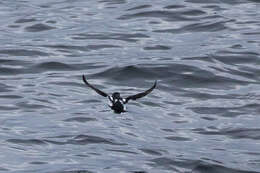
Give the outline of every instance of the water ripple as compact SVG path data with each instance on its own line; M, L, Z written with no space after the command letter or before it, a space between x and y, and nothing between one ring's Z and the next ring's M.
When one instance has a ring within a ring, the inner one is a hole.
M20 144L25 146L32 145L46 145L46 143L44 141L36 139L8 139L7 142L10 142L16 144Z
M39 32L49 30L55 29L55 27L50 26L46 24L40 24L42 23L38 24L35 24L31 26L26 27L25 30L28 32Z
M32 50L22 49L7 49L3 50L4 49L0 50L0 54L3 54L13 56L31 56L29 57L34 56L49 56L49 54L41 51Z
M188 17L191 15L185 11L181 12L165 11L158 11L152 10L154 11L148 11L131 14L127 14L123 15L118 18L120 20L126 20L140 18L159 18L168 21L193 21L197 19L194 17Z
M211 129L194 129L195 132L198 133L206 135L224 135L234 139L246 139L259 140L260 138L260 137L259 133L260 129L256 128L237 128L235 129Z
M146 35L141 33L125 34L127 33L100 33L94 34L84 33L80 33L82 34L77 34L72 36L72 39L79 40L117 40L129 42L136 42L140 39L144 38L148 38L150 37Z
M226 25L225 27L225 22L207 22L203 23L199 23L191 24L181 27L177 29L168 29L158 30L154 30L154 32L165 33L167 32L172 33L177 33L194 32L212 32L221 31L227 29Z
M68 144L79 145L98 144L103 143L101 144L118 145L127 145L122 143L117 143L112 140L103 138L101 137L95 136L83 135L79 135L77 136L72 139L68 139L68 140L64 142L49 140L45 140L46 142L58 145L64 145Z

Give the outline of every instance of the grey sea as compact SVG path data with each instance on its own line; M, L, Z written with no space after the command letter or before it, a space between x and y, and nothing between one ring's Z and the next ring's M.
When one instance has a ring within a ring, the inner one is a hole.
M260 0L138 0L14 0L0 0L0 172L7 173L260 173L260 168ZM152 86L155 80L159 83L152 93L145 97L127 104L127 113L115 114L109 107L107 98L100 96L82 82L82 74L96 87L110 94L117 91L124 97L144 91Z

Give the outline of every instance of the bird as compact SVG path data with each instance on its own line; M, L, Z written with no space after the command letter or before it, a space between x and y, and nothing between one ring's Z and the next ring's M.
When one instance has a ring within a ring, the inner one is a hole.
M86 79L84 75L82 75L83 82L89 87L95 91L95 92L104 97L107 97L109 100L111 104L109 107L116 113L120 114L121 113L126 112L125 108L125 104L127 104L129 100L136 100L145 96L152 92L154 88L155 88L157 84L157 80L156 80L151 88L143 92L133 95L131 95L125 98L122 98L119 92L114 92L111 96L97 88L90 84Z

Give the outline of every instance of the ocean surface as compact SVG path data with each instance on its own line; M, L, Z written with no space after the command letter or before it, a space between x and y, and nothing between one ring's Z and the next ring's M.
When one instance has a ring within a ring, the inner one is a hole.
M10 0L0 0L0 7L0 172L7 173L260 173L260 168L260 1L256 0L143 0ZM108 100L97 94L83 83L82 78L83 73L91 84L110 94L118 90L125 97L149 89L157 79L158 85L151 94L141 99L129 102L126 113L116 114L107 106Z

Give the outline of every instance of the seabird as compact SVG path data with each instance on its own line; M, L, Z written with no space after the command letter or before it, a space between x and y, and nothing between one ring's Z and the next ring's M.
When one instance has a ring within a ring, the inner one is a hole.
M82 75L82 78L85 84L96 92L100 95L104 97L108 97L109 100L111 104L110 108L116 113L119 113L126 112L124 104L128 103L129 100L135 100L143 97L147 95L156 87L157 81L155 81L153 86L149 89L143 92L123 98L121 97L119 92L115 92L110 96L106 93L96 88L90 84L89 84L84 75Z

